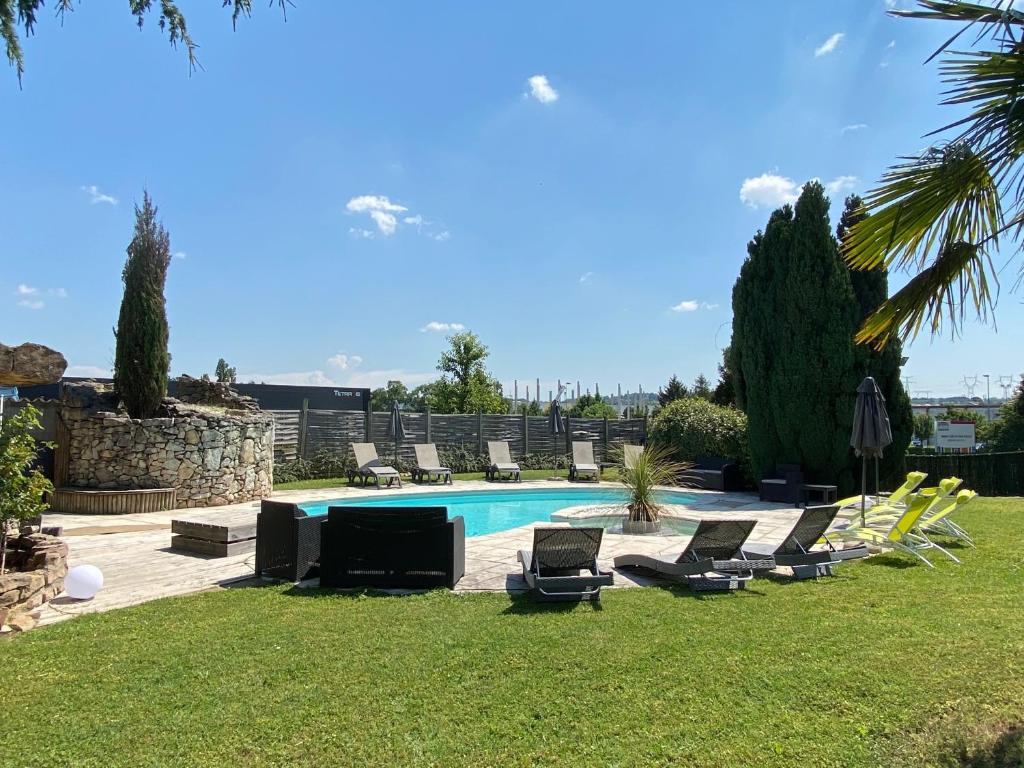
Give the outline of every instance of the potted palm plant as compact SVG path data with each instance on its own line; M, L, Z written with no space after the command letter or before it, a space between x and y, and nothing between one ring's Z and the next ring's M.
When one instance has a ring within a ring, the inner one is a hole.
M683 466L673 461L671 451L663 446L651 445L643 449L627 451L625 445L619 459L619 476L627 491L627 515L623 521L623 533L630 534L654 533L660 530L661 524L660 516L662 509L655 496L656 487L674 484Z

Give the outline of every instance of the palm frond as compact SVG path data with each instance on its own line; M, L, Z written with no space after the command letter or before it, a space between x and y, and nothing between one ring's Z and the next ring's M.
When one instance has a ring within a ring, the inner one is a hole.
M893 338L914 338L927 321L933 334L939 331L943 316L954 318L953 329L955 334L957 327L955 318L962 314L962 309L970 302L984 318L993 305L993 297L990 290L985 268L992 265L978 246L965 242L955 242L942 249L933 263L918 274L867 318L855 341L880 348Z

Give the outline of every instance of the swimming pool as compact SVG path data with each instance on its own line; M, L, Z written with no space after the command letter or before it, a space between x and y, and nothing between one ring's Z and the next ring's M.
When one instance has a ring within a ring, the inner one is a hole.
M447 506L450 517L464 516L466 535L470 537L494 533L537 522L550 522L552 513L570 507L584 505L615 505L624 503L627 497L622 489L606 488L565 487L554 489L497 490L406 494L375 498L347 498L299 504L310 515L325 515L329 506L390 507L421 506ZM659 502L674 504L687 504L695 501L696 496L674 491L666 491L659 494Z

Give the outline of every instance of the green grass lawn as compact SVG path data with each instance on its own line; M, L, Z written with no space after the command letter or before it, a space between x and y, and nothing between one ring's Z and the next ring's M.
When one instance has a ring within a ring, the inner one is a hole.
M809 766L1020 766L1024 739L1024 499L985 499L963 512L961 521L979 540L977 549L957 549L962 566L937 557L934 571L892 554L844 565L836 578L802 582L759 579L747 593L698 597L683 589L608 590L599 610L586 605L544 608L503 594L457 596L443 591L401 598L299 590L283 584L243 587L160 601L41 628L2 645L4 742L0 766L395 766Z
M326 478L275 484L273 490L303 490L329 488L347 486L348 482L347 478ZM521 474L522 480L542 480L552 477L566 478L569 470L538 469L540 470L522 470ZM474 473L453 473L453 480L485 480L483 471ZM602 479L608 481L618 480L618 474L616 468L612 467L604 470L602 474ZM407 477L403 476L403 482L410 482Z

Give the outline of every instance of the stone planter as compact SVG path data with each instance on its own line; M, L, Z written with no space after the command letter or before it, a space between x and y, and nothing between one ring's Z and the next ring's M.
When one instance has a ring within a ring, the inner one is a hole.
M0 629L6 624L12 630L30 629L35 623L29 612L52 599L63 591L67 567L68 547L60 538L40 533L23 533L8 539L7 573L0 575Z
M661 521L632 520L625 518L622 523L622 533L632 535L641 535L658 533L661 529Z

